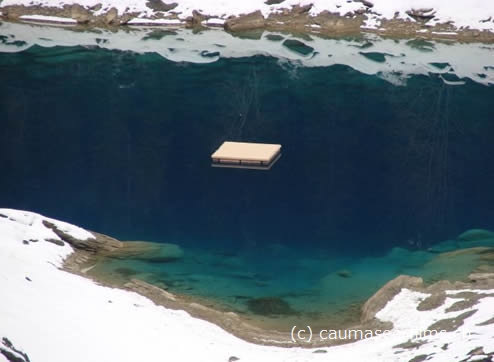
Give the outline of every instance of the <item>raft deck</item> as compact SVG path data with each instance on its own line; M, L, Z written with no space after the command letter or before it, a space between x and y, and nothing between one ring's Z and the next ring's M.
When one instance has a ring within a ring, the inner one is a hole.
M254 143L240 142L234 142L226 141L211 155L212 161L212 166L217 167L252 168L250 169L269 169L278 160L281 155L281 144L275 144Z

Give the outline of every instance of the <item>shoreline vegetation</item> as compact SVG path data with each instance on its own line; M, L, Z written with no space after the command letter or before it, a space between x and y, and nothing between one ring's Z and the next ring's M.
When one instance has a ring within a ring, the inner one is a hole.
M184 16L173 11L178 3L167 4L160 0L147 1L146 6L150 9L145 18L141 12L129 10L122 13L115 7L105 7L100 3L92 6L77 4L52 6L42 4L24 3L14 4L8 3L4 0L0 5L0 20L70 26L82 31L97 28L106 28L114 31L131 26L147 26L171 28L189 28L199 32L211 28L221 28L230 33L241 36L260 37L263 31L276 31L327 37L355 36L364 33L374 33L383 37L437 39L465 42L477 42L490 43L494 42L494 30L480 27L457 26L451 21L441 21L431 22L435 13L434 9L409 9L403 12L408 15L388 19L384 18L375 21L372 3L364 0L360 3L361 8L342 14L325 10L314 14L312 3L305 5L294 5L277 9L266 16L261 10L235 15L225 15L220 18L194 9L191 16ZM479 24L490 23L494 20L486 14L486 19L480 20ZM267 0L266 4L282 4L277 0Z
M44 221L44 225L55 232L60 239L73 247L74 252L69 255L64 262L62 270L90 279L101 285L130 291L145 296L156 304L172 310L184 310L192 316L215 324L233 335L246 341L261 345L284 347L300 347L309 348L326 347L355 342L361 339L358 333L375 335L384 330L393 331L393 324L389 322L382 322L376 316L403 288L430 295L419 304L418 310L423 311L436 309L444 303L448 291L461 291L458 296L466 298L450 306L451 311L467 310L479 302L479 300L491 294L478 293L479 290L494 289L494 272L484 266L473 270L466 280L452 283L444 279L427 285L422 278L404 275L400 275L383 286L356 311L360 316L360 323L335 326L341 334L349 332L352 338L328 338L324 340L315 338L309 342L302 340L293 340L289 330L281 331L271 326L256 322L245 316L224 309L207 300L196 297L171 293L155 285L133 278L128 280L91 272L95 265L105 258L121 258L152 253L156 245L146 242L122 242L102 234L91 232L95 237L94 239L79 240L57 228L54 224ZM473 253L485 255L486 260L494 260L494 249L486 247L468 248L444 254L456 254ZM434 323L433 330L448 330L450 321L445 320ZM327 321L320 321L323 323L315 333L327 326Z

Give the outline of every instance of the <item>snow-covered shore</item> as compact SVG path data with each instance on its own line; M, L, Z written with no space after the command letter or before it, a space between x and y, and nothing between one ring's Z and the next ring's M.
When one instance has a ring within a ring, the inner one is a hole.
M26 20L102 25L147 24L159 25L212 26L224 26L226 30L237 31L261 28L272 30L289 30L329 34L355 33L362 30L369 31L378 31L386 34L412 36L420 31L422 36L431 35L434 31L436 36L451 36L463 39L477 38L491 41L494 33L494 3L489 0L462 1L434 0L256 0L249 1L231 0L178 0L174 1L152 0L81 0L73 1L51 0L1 0L0 7L4 18Z
M0 361L5 362L12 355L22 358L23 351L31 361L133 361L163 359L177 361L324 361L332 360L407 361L421 355L431 361L462 361L487 360L494 355L494 314L494 290L473 291L479 296L477 304L458 309L449 308L466 298L458 290L449 292L443 304L421 311L417 310L417 305L428 297L427 293L404 289L389 302L376 316L380 320L394 323L394 329L388 334L337 347L313 349L269 347L252 344L235 337L209 322L193 318L185 312L167 309L136 293L101 286L88 279L60 270L65 258L73 252L72 247L62 241L42 220L48 221L67 234L80 239L91 238L91 234L80 228L28 212L0 208L0 341ZM412 334L429 329L434 323L444 329L453 326L452 331L418 337L410 342ZM313 338L330 337L322 334Z

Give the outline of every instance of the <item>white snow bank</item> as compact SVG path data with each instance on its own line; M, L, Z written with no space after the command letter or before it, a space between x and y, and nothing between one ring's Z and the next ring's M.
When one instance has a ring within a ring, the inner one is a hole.
M62 247L43 241L43 237L55 237L41 223L44 218L78 238L91 235L77 227L32 213L6 209L0 209L0 250L0 338L8 337L17 348L27 353L32 361L96 362L115 361L171 360L175 362L208 361L228 361L233 355L243 361L327 361L332 360L380 362L385 361L408 361L416 355L430 354L428 361L444 361L463 360L475 347L483 347L486 354L494 352L494 344L490 343L494 334L494 325L482 326L476 325L491 318L494 307L494 297L485 297L474 308L478 310L458 331L420 338L427 343L415 349L392 348L408 340L410 332L426 328L437 320L461 314L464 311L446 313L445 309L454 302L451 298L442 306L433 311L419 312L415 307L427 294L403 290L378 313L377 318L394 322L396 330L389 334L360 341L356 343L325 349L328 353L315 353L310 349L269 347L251 344L234 337L213 324L190 317L186 312L169 310L155 305L146 298L131 292L99 286L87 279L61 271L56 267L72 251L68 244ZM40 241L24 243L29 237ZM447 343L448 349L441 349Z
M60 221L42 216L35 213L9 209L0 209L0 214L6 215L9 218L0 217L0 223L6 223L5 229L1 229L8 234L9 237L23 238L27 240L31 239L45 239L49 238L54 239L60 239L54 232L43 225L43 221L45 220L55 225L60 230L78 239L83 240L94 237L91 233L79 227Z
M135 29L115 32L103 30L97 33L87 32L76 32L66 29L3 22L0 26L0 34L8 34L8 41L0 42L0 52L18 52L37 44L44 47L61 46L96 46L109 49L129 50L139 53L155 52L172 61L182 61L198 63L214 62L221 57L228 58L248 57L261 54L278 58L282 65L288 62L295 66L318 67L339 64L346 65L364 74L375 75L395 84L404 84L411 75L450 74L461 80L468 78L476 82L487 85L494 84L494 45L490 44L433 42L383 39L375 35L368 35L360 40L326 39L314 36L304 42L315 50L308 55L297 53L282 44L284 40L294 38L286 34L265 32L262 38L258 40L238 38L220 30L211 30L194 34L192 30L184 29L175 30L176 35L171 34L158 40L147 36L153 29ZM380 54L383 60L377 61L368 56L369 53ZM281 41L269 40L269 33L281 36ZM218 57L205 57L203 51L210 53L220 52ZM444 69L433 65L437 63L448 64Z
M130 20L127 24L130 25L145 25L149 24L160 25L179 25L183 23L183 22L178 19L151 19L139 18L135 18Z
M458 27L469 27L475 29L494 31L494 2L490 0L474 0L470 1L458 0L370 0L374 4L371 16L365 27L370 28L378 28L382 19L393 19L395 15L399 18L414 21L405 13L410 9L434 9L429 13L435 16L429 23L433 25L437 23L451 22ZM167 13L176 13L182 19L192 16L192 10L197 10L205 14L223 19L231 15L238 15L244 13L248 13L259 10L266 16L270 14L295 5L304 5L313 4L310 13L315 15L325 10L342 15L367 8L360 2L343 0L286 0L279 4L271 5L265 4L265 0L251 0L247 1L237 0L172 0L163 2L168 3L176 2L178 6L172 9ZM140 17L149 17L154 15L154 11L146 6L147 0L79 0L75 1L55 0L3 0L2 6L17 5L35 5L61 7L66 4L78 3L86 7L92 7L101 2L102 8L96 14L103 14L112 7L116 7L120 15L126 12L133 12L138 13Z
M206 25L215 26L223 26L225 21L225 20L217 18L210 18L205 21Z
M23 20L34 21L50 22L61 23L76 24L77 22L76 20L69 18L57 17L53 16L37 15L24 15L19 18Z

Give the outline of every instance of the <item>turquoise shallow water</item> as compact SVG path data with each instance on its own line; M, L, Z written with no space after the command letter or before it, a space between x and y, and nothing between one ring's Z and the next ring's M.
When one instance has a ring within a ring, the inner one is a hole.
M149 260L141 256L118 259L110 258L96 265L89 273L99 276L104 275L112 280L142 279L174 293L184 294L198 298L206 304L229 311L233 311L262 324L281 329L287 328L292 324L309 323L316 327L338 326L359 322L359 307L388 281L402 274L422 277L427 284L441 280L466 281L469 273L477 267L494 269L493 246L493 234L480 240L452 240L441 242L426 250L412 250L401 248L394 248L379 256L347 255L332 254L323 249L304 249L274 244L260 246L253 250L238 250L234 252L204 247L199 247L182 250L179 258L165 261L158 258L159 252L149 255ZM252 308L250 302L265 297L278 298L290 306L291 312L270 312Z
M195 49L206 64L168 60L155 53L103 49L97 45L44 47L15 42L15 35L4 33L0 42L10 50L0 54L0 163L4 171L0 180L0 203L8 207L32 210L119 238L177 244L184 250L182 259L161 263L130 259L111 261L99 267L102 271L143 278L176 292L208 298L240 313L248 313L249 299L265 297L282 298L302 318L337 315L356 307L388 280L402 273L421 275L429 281L445 278L462 279L471 268L483 262L478 255L436 260L439 252L475 245L448 241L470 228L494 229L494 167L492 107L494 88L454 74L454 64L436 64L435 69L453 68L449 74L428 73L408 76L405 86L385 80L394 74L365 74L348 65L305 67L302 63L260 54L231 58ZM282 143L283 155L269 172L210 168L210 154L225 140ZM445 44L421 41L406 45L427 54ZM359 61L385 64L390 55L365 53ZM348 47L368 46L366 40L348 39ZM180 34L171 32L159 39L161 46ZM322 54L307 54L311 60ZM401 54L404 63L413 61Z

